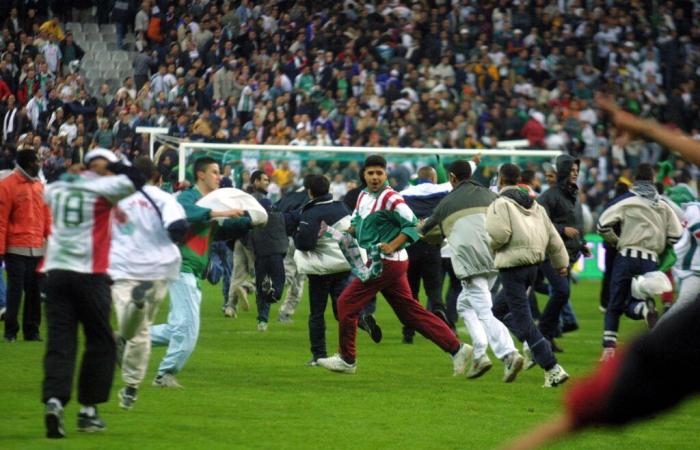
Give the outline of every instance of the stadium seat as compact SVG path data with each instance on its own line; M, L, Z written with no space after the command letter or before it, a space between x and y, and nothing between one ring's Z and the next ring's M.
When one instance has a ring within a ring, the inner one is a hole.
M109 34L115 34L116 36L116 25L112 24L103 24L101 25L100 26L100 30L102 33Z
M86 32L86 39L90 42L103 42L104 40L101 34L99 33L88 32L87 34Z
M81 25L84 32L89 33L99 34L100 31L97 23L85 23Z
M116 43L117 41L117 37L116 33L103 33L101 34L103 42L112 43Z
M118 62L123 61L129 61L129 56L128 52L124 51L113 51L115 52L110 52L111 54L111 60L114 61Z
M90 42L90 48L93 53L103 52L107 52L107 47L106 43L102 42Z
M77 22L69 22L65 24L65 29L74 33L76 32L80 32L82 31L82 27L81 23Z

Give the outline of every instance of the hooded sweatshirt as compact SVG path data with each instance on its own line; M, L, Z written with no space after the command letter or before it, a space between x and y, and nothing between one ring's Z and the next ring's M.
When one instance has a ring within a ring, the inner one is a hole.
M501 191L498 198L489 206L486 213L485 228L491 239L491 247L495 253L494 267L498 269L512 268L539 264L549 257L555 269L567 267L569 263L569 258L562 240L549 218L544 208L535 201L527 189L516 186L506 186Z
M581 250L585 244L583 237L584 233L582 208L578 194L578 186L569 182L569 177L572 166L575 164L580 166L580 161L569 155L561 155L556 159L557 183L538 197L537 201L544 207L551 221L565 244L571 264L581 256ZM564 231L566 227L576 228L579 233L578 237L570 238L565 235Z

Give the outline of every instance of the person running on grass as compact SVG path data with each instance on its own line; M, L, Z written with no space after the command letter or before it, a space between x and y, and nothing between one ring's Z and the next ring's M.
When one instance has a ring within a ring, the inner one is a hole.
M79 174L66 175L46 189L45 198L52 212L53 228L48 243L44 268L48 275L46 308L48 335L44 363L43 400L45 404L44 416L47 438L61 438L65 436L63 409L70 400L78 346L78 325L82 324L85 335L85 350L81 364L78 387L78 400L81 406L78 416L78 430L86 432L102 431L107 427L98 414L96 405L108 401L113 380L116 346L109 320L111 305L108 270L112 208L121 200L143 186L145 180L139 172L118 162L116 155L107 149L97 149L89 152L84 159L89 169Z
M168 282L178 278L182 259L177 245L183 242L187 229L185 211L173 196L163 191L155 185L161 176L148 157L139 157L134 160L134 165L149 182L142 190L120 201L115 211L113 224L109 274L114 282L112 286L112 297L118 325L118 362L122 370L122 380L125 385L118 393L120 407L130 410L137 399L137 391L145 376L151 352L149 329L168 290Z
M178 278L169 284L170 306L167 323L151 326L150 332L153 345L168 345L167 351L158 369L153 385L159 387L182 387L174 375L181 371L195 347L198 338L200 321L200 306L202 295L199 283L207 265L210 239L222 240L236 238L251 228L251 219L243 210L235 209L216 211L195 205L197 201L218 188L220 181L219 164L211 157L201 157L194 162L195 186L181 193L176 199L184 208L190 227L186 235L184 244L180 246L183 260ZM218 217L227 218L221 226L211 220Z
M360 195L352 215L350 234L356 237L359 245L368 251L378 248L381 252L381 274L364 282L357 278L351 282L338 299L339 337L339 353L328 358L318 358L318 365L332 371L346 373L355 373L357 365L355 343L358 319L362 310L378 292L382 293L402 323L416 330L452 356L454 375L464 374L473 347L461 343L450 328L436 316L425 309L413 297L407 278L408 257L405 247L416 241L419 237L416 227L417 219L400 194L390 187L387 180L386 161L381 155L371 155L364 162L364 176L368 186Z

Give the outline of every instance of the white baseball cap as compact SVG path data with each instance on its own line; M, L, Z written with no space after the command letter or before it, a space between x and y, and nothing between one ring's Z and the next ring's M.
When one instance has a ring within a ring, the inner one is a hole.
M106 159L108 162L113 163L119 162L119 158L111 151L107 149L101 148L97 148L90 151L84 156L84 161L87 166L92 161L96 159L101 158Z

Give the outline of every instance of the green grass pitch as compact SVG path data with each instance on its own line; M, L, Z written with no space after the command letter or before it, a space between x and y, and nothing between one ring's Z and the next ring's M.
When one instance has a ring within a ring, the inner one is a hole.
M377 346L363 333L358 334L358 369L356 375L341 375L303 365L310 358L307 326L308 302L305 297L291 325L277 323L277 306L273 306L268 333L257 332L254 311L242 312L237 320L222 318L220 288L205 284L201 332L197 348L178 380L186 387L181 390L158 389L150 386L157 365L165 349L154 349L149 371L133 411L120 410L116 394L122 383L117 372L111 399L99 409L109 428L102 434L83 434L76 431L77 404L73 400L66 408L67 439L56 441L45 440L40 390L44 344L35 343L0 344L0 449L168 449L310 448L315 449L492 449L559 411L563 388L542 389L543 373L538 367L521 374L514 384L501 383L502 364L494 359L494 368L478 381L452 377L450 357L419 335L413 345L401 344L400 324L384 300L379 298L377 317L384 331L384 340ZM698 431L700 403L693 399L674 412L623 430L587 432L552 449L688 449L700 447ZM586 282L574 286L574 304L582 329L559 340L565 351L558 359L574 379L591 370L600 354L602 316L597 307L598 283ZM337 326L329 307L326 314L328 351L333 354L337 344ZM641 324L624 319L621 326L625 340L641 330ZM461 325L460 336L465 340L468 334ZM167 303L159 314L164 320Z

